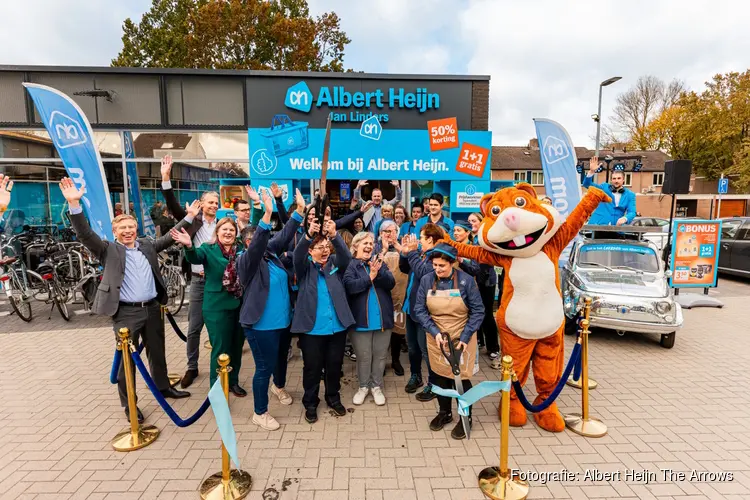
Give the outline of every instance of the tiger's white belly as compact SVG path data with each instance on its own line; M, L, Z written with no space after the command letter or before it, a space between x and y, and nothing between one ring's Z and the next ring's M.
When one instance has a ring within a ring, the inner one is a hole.
M513 287L512 297L505 311L505 323L512 332L524 339L539 339L547 337L556 332L563 323L564 317L562 298L557 286L555 265L543 251L529 258L513 258L508 273L508 277Z

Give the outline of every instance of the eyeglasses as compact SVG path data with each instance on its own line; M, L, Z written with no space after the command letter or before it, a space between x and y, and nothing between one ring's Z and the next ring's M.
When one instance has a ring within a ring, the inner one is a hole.
M386 229L381 231L381 232L386 233L393 233L397 232L396 229L392 228L390 229Z
M250 212L250 209L248 208L244 209L240 209L234 211L241 212Z
M322 245L324 246L319 245L312 248L313 250L318 251L323 251L328 250L330 249L328 245Z

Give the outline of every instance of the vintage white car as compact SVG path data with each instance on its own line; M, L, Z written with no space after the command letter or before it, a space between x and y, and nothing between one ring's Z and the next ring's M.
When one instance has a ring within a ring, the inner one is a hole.
M674 346L676 334L683 324L682 306L675 302L673 292L668 283L670 271L665 271L657 246L652 242L634 235L634 239L613 239L611 233L602 233L597 237L591 238L579 237L573 246L568 259L561 271L561 277L567 333L574 333L586 296L592 299L590 318L591 326L615 330L621 335L630 332L661 335L660 344L667 349Z

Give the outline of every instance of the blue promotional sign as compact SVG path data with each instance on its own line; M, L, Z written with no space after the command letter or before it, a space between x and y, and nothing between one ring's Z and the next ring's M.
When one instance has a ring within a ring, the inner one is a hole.
M728 192L729 180L728 178L721 178L719 179L718 188L718 193L721 194L727 194Z
M566 218L581 199L580 181L576 169L577 160L575 150L567 132L559 123L546 119L534 119L538 140L546 190L547 195L552 199L554 207L559 211L563 218Z
M126 161L129 192L129 198L133 205L136 213L132 214L140 221L141 234L155 238L156 236L156 229L144 200L141 196L140 191L139 179L137 171L137 163L133 161ZM124 130L123 135L124 151L126 159L133 159L136 157L134 149L132 133Z
M82 199L82 205L93 231L102 239L113 240L111 221L113 214L109 191L102 162L97 148L93 141L93 132L89 123L79 106L66 95L59 91L47 86L27 82L23 83L29 93L50 136L68 174L78 188L85 188L85 193Z
M589 252L593 251L606 252L616 252L646 254L654 254L653 249L646 247L632 245L616 244L589 244L581 247L581 252Z
M490 157L492 138L490 131L458 131L460 147L432 152L428 130L383 130L381 125L379 132L376 128L360 129L331 129L328 179L348 180L354 178L361 178L373 180L429 180L436 181L451 180L478 181L490 179ZM252 128L248 130L250 162L250 177L254 180L266 178L309 179L319 179L321 174L325 129L309 129L306 122L285 122L281 128L278 124L281 120L275 117L271 128ZM478 160L482 165L481 169L467 169L462 154L476 150L487 150L486 156Z
M451 201L450 206L452 212L463 211L467 212L474 211L479 211L482 197L491 193L490 181L455 181L451 183Z
M350 201L351 195L351 187L349 182L341 182L340 187L340 200L345 202Z

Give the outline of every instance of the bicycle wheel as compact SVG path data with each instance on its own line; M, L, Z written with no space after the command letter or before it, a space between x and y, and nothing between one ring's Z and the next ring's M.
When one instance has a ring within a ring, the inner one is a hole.
M70 321L71 315L67 305L67 298L63 296L64 293L57 281L53 281L52 288L54 296L53 300L62 317L66 321Z
M11 306L20 319L26 322L31 322L33 314L31 304L31 298L25 294L18 278L14 271L11 275L11 283L6 291Z
M185 295L185 284L181 275L176 271L174 266L170 266L168 290L169 297L172 304L170 307L170 312L174 315L178 314L182 307Z

